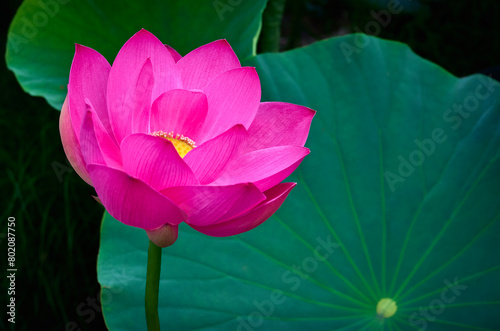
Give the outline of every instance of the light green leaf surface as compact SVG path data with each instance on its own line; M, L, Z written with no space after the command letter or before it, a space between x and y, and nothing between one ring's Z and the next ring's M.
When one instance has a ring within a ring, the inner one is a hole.
M218 39L227 39L241 60L254 54L261 23L261 16L267 0L247 1L221 0L213 1L184 0L180 1L162 1L146 0L142 1L124 0L118 1L40 0L25 0L14 17L9 30L6 57L7 65L15 74L22 87L32 95L45 97L51 106L60 109L64 100L75 43L90 47L100 52L112 63L121 46L134 34L142 28L151 31L163 42L172 46L182 55L202 45Z
M177 243L164 250L160 294L160 315L163 329L175 330L498 330L500 305L500 247L498 243L500 196L500 85L487 77L477 75L459 79L417 56L405 45L358 34L325 41L286 53L260 55L245 64L257 67L261 79L264 100L279 100L305 105L317 110L307 145L312 152L289 180L299 182L277 214L256 229L235 237L211 238L182 225ZM104 218L98 265L98 278L103 287L103 310L106 323L111 330L136 330L144 327L144 294L148 240L145 231L123 225L106 214ZM383 320L376 313L377 302L386 296L397 301L398 309L394 316Z

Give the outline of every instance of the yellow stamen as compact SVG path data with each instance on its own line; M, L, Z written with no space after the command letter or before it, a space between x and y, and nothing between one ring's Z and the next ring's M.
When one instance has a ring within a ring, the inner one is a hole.
M164 138L172 142L178 153L182 158L189 152L196 147L195 142L189 138L179 134L175 134L175 136L173 132L166 133L160 130L151 133L151 135Z
M397 306L395 301L393 299L389 298L382 298L378 303L376 308L377 312L378 315L383 318L387 318L391 317L395 314L397 310Z

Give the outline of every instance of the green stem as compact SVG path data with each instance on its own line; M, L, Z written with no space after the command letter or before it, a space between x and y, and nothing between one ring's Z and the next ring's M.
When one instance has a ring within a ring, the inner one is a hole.
M259 42L260 42L260 53L273 52L279 52L280 41L281 27L281 23L283 15L285 4L285 0L269 0L263 14L262 23L262 28Z
M158 312L158 301L159 285L161 265L162 248L157 246L151 241L149 241L147 268L146 288L145 293L145 308L147 327L147 331L160 331L160 326Z

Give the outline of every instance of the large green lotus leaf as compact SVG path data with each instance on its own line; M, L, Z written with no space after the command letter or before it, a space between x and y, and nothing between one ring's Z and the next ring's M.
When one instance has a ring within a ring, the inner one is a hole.
M86 1L68 0L25 0L17 11L9 29L6 59L8 67L14 72L22 87L29 93L36 96L43 96L55 109L60 109L65 96L70 67L74 52L74 44L79 43L95 49L105 56L111 63L121 47L131 36L142 28L149 30L165 43L172 46L183 55L202 45L221 38L227 39L241 60L255 54L257 37L260 30L262 12L267 0L248 1L234 0L202 1L197 0L169 1L141 0L142 1L126 0Z
M261 79L264 100L279 100L305 105L317 110L307 144L312 152L289 180L299 182L277 214L254 230L234 237L210 238L182 225L177 243L163 251L160 297L161 325L170 330L204 329L223 330L500 330L500 247L498 243L500 196L500 84L484 76L476 75L459 79L417 56L406 45L361 35L351 35L326 41L285 53L260 55L245 63L257 67ZM103 287L103 310L106 321L111 330L138 330L145 324L143 299L148 241L144 231L124 225L105 214L98 265L98 278ZM399 308L393 317L381 318L375 310L381 298L393 298Z

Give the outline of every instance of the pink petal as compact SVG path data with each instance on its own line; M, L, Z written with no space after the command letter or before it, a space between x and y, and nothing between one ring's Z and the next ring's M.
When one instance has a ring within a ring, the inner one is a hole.
M94 126L91 111L89 110L83 122L80 137L80 141L82 154L86 163L91 164L108 165L105 160L100 149L94 130Z
M246 129L241 125L236 125L220 135L210 140L195 148L184 157L184 161L193 171L200 183L203 185L210 183L216 179L231 159L239 155L240 147L248 137Z
M142 68L138 75L136 83L129 86L129 90L126 95L121 116L116 116L115 119L119 118L114 128L120 132L117 136L124 137L132 133L148 133L150 128L150 117L152 98L151 98L154 85L154 81L152 64L149 58L146 59ZM117 141L121 142L122 138Z
M178 62L182 57L174 48L166 44L165 45L165 46L170 53L170 54L175 62Z
M281 146L260 150L254 151L240 156L236 159L225 169L223 173L213 184L216 185L227 185L239 183L252 182L262 191L268 190L289 176L298 166L304 157L309 153L309 149L304 147L292 146Z
M72 125L71 116L69 108L69 91L62 107L59 122L59 130L64 151L70 163L77 173L85 182L92 186L92 182L86 168L86 164L83 158L81 151L79 140L78 140Z
M199 133L202 128L207 112L208 107L206 95L199 91L191 91L179 89L175 89L167 92L159 96L153 103L151 113L151 132L161 130L168 133L180 134L195 141L199 137Z
M140 180L132 177L125 173L119 170L100 165L90 164L87 167L99 198L102 202L108 212L115 218L124 224L149 230L157 229L167 223L176 225L185 220L186 215L178 206L166 197L162 195Z
M79 139L81 125L86 113L85 99L87 98L92 101L96 112L100 120L108 132L112 134L107 108L106 99L106 89L109 73L111 67L105 58L96 51L90 48L77 44L70 72L68 90L71 97L69 101L69 105L72 113L71 118L77 139Z
M293 104L281 102L265 102L260 104L259 109L248 131L250 137L245 152L279 146L291 145L296 146L304 146L308 135L312 119L316 112L309 108Z
M151 100L155 99L161 94L171 89L180 88L181 84L180 74L170 53L166 47L152 34L145 30L141 30L129 39L120 50L112 66L109 76L107 95L108 109L113 130L118 132L121 135L123 125L119 122L126 121L130 121L132 114L128 113L129 109L124 109L126 99L131 90L138 80L138 77L144 66L146 59L150 59L155 83L153 88ZM120 142L123 136L117 136L117 141Z
M121 156L120 151L114 140L110 137L99 119L92 105L88 99L86 99L87 113L81 128L80 139L80 143L83 157L87 164L95 163L96 164L107 165L114 168L121 169Z
M190 186L172 187L162 191L162 193L173 201L187 213L188 218L186 222L193 225L204 226L218 223L237 216L251 209L265 199L265 195L260 192L255 185L248 183L229 186Z
M120 148L122 154L124 170L130 175L140 179L158 191L172 186L191 185L198 185L199 183L189 166L185 164L173 145L170 141L164 138L139 133L130 135L123 140Z
M266 200L261 203L250 211L234 219L213 225L203 226L189 225L194 229L209 236L222 237L236 235L250 230L261 224L276 212L276 211L282 204L291 190L296 184L294 183L281 183L265 192Z
M261 94L260 82L255 68L246 67L226 71L215 78L203 89L208 99L208 112L204 128L204 134L201 143L216 136L237 124L242 124L248 129L254 118L259 106Z
M229 44L226 40L218 40L202 46L192 51L178 61L177 65L181 73L183 89L201 89L207 85L210 81L218 75L228 70L241 67L240 62Z

